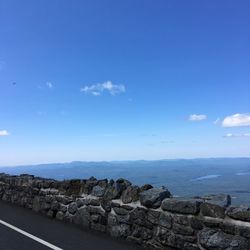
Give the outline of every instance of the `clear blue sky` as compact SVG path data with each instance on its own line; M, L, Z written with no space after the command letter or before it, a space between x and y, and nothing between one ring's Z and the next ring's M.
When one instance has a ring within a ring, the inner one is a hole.
M1 0L0 5L0 165L7 165L84 160L118 160L236 156L250 156L250 2L246 0L199 1L129 0L124 1L110 0L60 1L55 0L19 1Z

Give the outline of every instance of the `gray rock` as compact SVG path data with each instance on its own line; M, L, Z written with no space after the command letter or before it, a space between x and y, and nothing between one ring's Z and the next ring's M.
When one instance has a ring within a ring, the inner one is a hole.
M193 229L198 230L202 230L203 228L203 223L202 219L197 216L193 216L195 217L191 217L190 220L190 225Z
M101 232L106 232L106 226L98 223L91 223L90 228L93 230Z
M92 190L91 195L98 197L102 197L104 195L105 191L105 187L98 186L94 186Z
M112 226L109 230L110 235L113 237L125 238L129 236L131 232L130 227L129 225L125 224L120 224L118 225Z
M133 224L132 218L131 218L130 214L126 214L128 215L116 215L117 219L117 222L120 224L126 224L130 225Z
M176 198L173 198L169 199L165 199L162 203L161 207L164 211L168 211L173 212L184 214L197 214L199 211L200 206L202 202L201 200L195 199L188 199Z
M128 241L133 243L134 244L141 245L142 243L142 239L131 236L129 236L125 239Z
M222 231L211 229L207 229L207 228L200 231L198 238L199 236L199 241L202 247L209 250L244 250L249 249L250 246L248 242L245 238L239 236L235 236L223 233Z
M222 220L225 216L225 210L226 210L225 208L215 204L208 203L204 203L200 205L201 214L204 216L212 217L217 218L222 218Z
M150 210L149 210L147 214L147 220L151 223L157 225L159 222L159 218L161 213L160 211Z
M148 248L149 246L149 249L162 250L166 250L166 247L164 246L158 241L154 239L152 239L150 240L145 243ZM138 242L138 244L141 244L141 242Z
M140 188L137 186L128 186L123 192L121 198L123 202L123 203L127 204L128 203L134 202L138 200L139 200L139 194Z
M184 249L187 250L200 250L200 247L199 249L198 245L187 242L184 244Z
M73 217L72 220L75 224L85 227L89 227L90 226L91 216L89 212L89 211L88 207L83 207L79 208Z
M241 227L238 227L235 225L226 220L222 220L224 221L222 222L218 225L218 229L219 227L223 232L234 235L234 234L238 234L235 232L240 232L237 230ZM240 236L240 233L239 234Z
M60 204L60 211L64 213L68 212L67 211L67 206L62 204Z
M68 208L68 212L71 214L75 214L77 210L77 206L76 202L73 202L69 204Z
M213 204L218 205L222 207L226 208L231 205L231 197L230 195L222 194L209 194L211 195L202 196L201 199L205 200L203 201L211 204Z
M218 218L224 218L225 216L225 209L231 205L231 195L219 194L216 195L209 195L201 197L204 201L205 202L201 207L201 213L205 216L213 217Z
M131 221L135 224L151 229L153 228L153 223L151 223L147 218L149 217L147 216L148 210L146 208L140 207L136 207L130 214Z
M98 181L93 177L92 177L88 180L87 180L83 188L83 193L87 194L91 194L92 190L98 183Z
M149 184L145 184L140 188L140 192L142 192L150 189L154 187L153 186Z
M64 214L62 211L58 211L56 215L56 218L59 220L63 220Z
M78 208L82 207L85 203L84 204L84 199L81 198L76 200L77 205L77 209Z
M51 210L57 212L60 208L60 203L58 203L55 199L51 204Z
M83 204L85 205L100 206L100 202L99 198L87 198L83 200Z
M186 226L190 225L192 217L188 217L187 215L175 214L174 213L173 219L173 223L175 223Z
M90 179L86 181L97 181L97 179L93 176L92 176L89 178Z
M111 202L111 206L112 208L116 207L120 207L120 203L113 201Z
M115 182L114 181L113 179L110 179L109 184L111 186L113 186Z
M97 214L93 214L95 215L91 215L91 221L95 223L98 223L100 219L101 216Z
M132 237L139 238L140 238L145 241L146 240L147 240L151 239L153 235L153 231L147 228L134 224L132 227Z
M91 214L98 214L104 216L105 216L105 212L101 207L89 206L88 205L88 209Z
M67 223L72 223L73 222L73 218L74 216L73 215L68 213L69 212L66 212L63 218L63 221Z
M130 212L129 211L121 207L115 207L113 208L115 213L119 215L126 215Z
M220 223L220 221L207 219L209 217L205 217L204 219L203 217L203 222L204 226L211 228L220 228L221 221Z
M129 236L131 232L130 230L130 226L128 224L124 224L118 221L118 216L115 215L110 213L108 216L108 223L107 230L111 236L116 237L125 237Z
M242 226L237 226L235 227L237 232L238 232L240 236L247 238L250 240L250 227Z
M101 202L101 206L105 211L106 212L110 212L111 210L111 206L112 202L109 200L104 200L104 198Z
M47 216L52 218L53 217L55 216L55 212L51 210L50 209L47 213Z
M91 199L90 201L90 205L95 206L100 206L100 200L98 199Z
M67 195L78 195L82 193L83 185L84 187L84 182L82 180L78 179L73 179L69 181L69 184L67 189L66 192Z
M54 200L52 195L49 195L45 196L45 202L50 203Z
M163 212L164 213L161 213L159 218L159 222L158 222L160 226L165 227L169 229L172 227L172 216Z
M118 225L117 216L111 213L109 213L108 216L108 225L109 227L113 226Z
M47 212L49 209L50 211L51 205L50 203L42 202L41 203L41 211L43 212Z
M185 235L190 236L194 234L194 230L189 226L185 226L174 223L173 226L173 228L172 229L175 234Z
M171 197L171 193L166 189L158 188L151 188L151 189L144 191L140 193L140 200L141 204L149 208L159 208L161 205L162 201L166 198L167 198Z
M73 202L73 198L66 196L61 196L63 195L59 196L56 196L56 200L64 205L68 205L69 203Z
M250 222L250 207L242 206L238 207L231 207L226 211L228 212L226 212L228 216L234 219L239 220Z
M133 206L125 205L121 205L120 207L125 209L129 211L131 211L135 208Z
M171 236L171 231L169 229L159 226L157 226L156 229L155 235L158 242L160 242L163 246L167 246L170 238Z
M128 180L121 178L119 179L115 182L115 187L119 195L120 197L122 193L128 186L132 185L131 184Z
M39 212L41 209L40 200L39 196L35 196L33 200L33 209L35 212Z
M106 179L102 179L104 180L98 180L98 186L100 186L106 188L108 185L108 180Z
M111 200L115 199L120 198L120 195L116 188L112 186L110 186L106 189L103 199L106 200Z

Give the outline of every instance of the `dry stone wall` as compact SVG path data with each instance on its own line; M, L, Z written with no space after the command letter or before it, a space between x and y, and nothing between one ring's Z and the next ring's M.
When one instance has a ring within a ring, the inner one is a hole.
M9 202L16 204L57 219L83 227L107 233L114 237L122 238L136 243L150 249L211 250L250 250L250 208L242 206L238 207L231 206L230 196L224 194L190 198L173 198L170 192L165 188L155 188L148 184L141 187L133 185L125 179L111 180L98 180L93 177L87 180L70 180L60 181L35 177L31 175L12 176L0 173L0 199Z

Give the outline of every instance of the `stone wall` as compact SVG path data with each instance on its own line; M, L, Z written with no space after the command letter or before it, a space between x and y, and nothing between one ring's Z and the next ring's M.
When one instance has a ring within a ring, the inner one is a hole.
M0 173L0 199L16 204L68 223L73 223L83 227L107 233L114 237L122 238L153 249L174 249L195 250L199 249L216 250L231 250L238 249L245 250L250 249L250 207L235 207L231 206L230 196L224 195L211 195L189 199L179 198L173 198L167 188L153 188L150 184L140 187L133 185L128 181L123 179L113 180L98 180L93 177L87 180L71 180L59 181L40 178L29 175L12 176Z

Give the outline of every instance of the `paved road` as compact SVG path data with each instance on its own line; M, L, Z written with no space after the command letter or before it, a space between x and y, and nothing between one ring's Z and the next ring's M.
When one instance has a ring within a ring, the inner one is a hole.
M0 250L52 250L45 243L52 244L55 248L53 249L73 250L141 250L142 248L128 243L124 241L114 239L104 234L82 230L72 225L62 223L62 222L48 218L44 216L37 214L32 211L0 201ZM45 244L38 242L31 237L36 236L39 240L43 240ZM22 235L28 233L32 235Z

